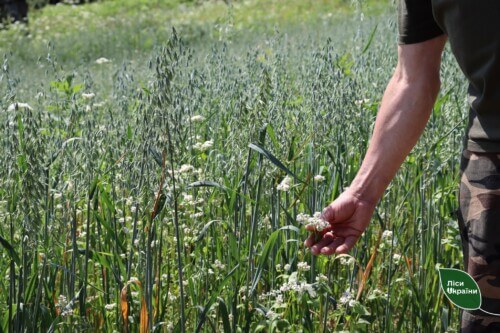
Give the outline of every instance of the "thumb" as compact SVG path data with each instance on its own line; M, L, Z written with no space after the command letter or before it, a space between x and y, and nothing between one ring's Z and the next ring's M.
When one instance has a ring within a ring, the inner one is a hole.
M353 200L351 200L347 197L340 196L324 209L321 216L323 219L331 223L342 222L350 218L354 214L355 210L355 204Z

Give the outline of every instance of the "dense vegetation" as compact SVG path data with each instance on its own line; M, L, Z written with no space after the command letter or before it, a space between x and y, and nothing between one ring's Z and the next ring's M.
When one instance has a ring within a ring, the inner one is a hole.
M438 266L463 268L456 220L458 165L465 116L464 81L448 52L444 58L441 93L425 133L386 192L369 228L349 255L313 257L301 242L308 236L301 222L328 204L348 186L364 156L383 90L396 63L395 6L378 4L289 1L285 7L280 1L189 4L129 0L97 3L76 7L56 6L31 14L29 27L15 26L0 33L0 50L5 53L0 79L0 275L0 331L78 331L273 332L419 332L458 331L458 311L439 290Z

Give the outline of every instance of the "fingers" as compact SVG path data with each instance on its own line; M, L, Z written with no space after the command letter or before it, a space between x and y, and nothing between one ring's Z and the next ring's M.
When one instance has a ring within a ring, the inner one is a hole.
M311 227L306 227L307 230L312 232L309 236L304 242L304 244L306 247L310 247L319 241L329 230L328 228L320 232L316 231L315 227L313 226L309 226Z
M321 247L320 253L324 255L332 255L338 247L344 243L344 238L342 237L336 237L335 239L328 244L322 248Z
M339 237L335 236L330 232L326 232L323 236L319 241L316 241L315 234L311 234L308 238L303 244L307 247L311 247L311 253L314 255L318 255L322 254L324 255L341 254L348 253L354 246L359 238L359 236L355 236Z
M310 234L308 238L305 240L304 244L306 247L310 247L316 243L316 236L313 232L312 234Z
M313 255L318 255L322 249L333 241L334 241L334 237L332 233L326 232L323 236L318 242L311 247L311 251Z
M335 253L340 254L346 253L350 251L358 240L359 236L349 236L345 238L345 242L336 249Z
M309 224L305 226L305 229L311 232L317 231L316 230L316 229L314 225L310 224Z

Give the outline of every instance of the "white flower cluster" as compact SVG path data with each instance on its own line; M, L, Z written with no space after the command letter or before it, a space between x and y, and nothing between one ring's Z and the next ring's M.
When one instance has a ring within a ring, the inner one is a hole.
M327 276L323 274L319 274L315 279L317 283L326 282L328 282L328 278Z
M391 247L392 244L396 244L397 239L391 230L384 230L382 234L381 241L380 245L379 246L380 249L383 249Z
M297 222L301 223L306 226L313 226L316 230L320 232L324 230L326 228L330 226L329 222L326 221L321 218L321 212L317 212L312 216L310 216L306 214L301 213L297 215Z
M287 175L281 182L277 187L276 190L286 192L290 190L292 178L291 177Z
M190 121L194 123L197 122L201 122L205 120L205 118L203 116L199 115L195 115L190 118Z
M341 265L348 266L350 266L355 263L355 259L354 258L349 256L350 257L343 256L341 258L340 256L340 261Z
M193 166L189 164L183 164L178 171L180 173L184 173L191 172L195 170Z
M324 182L326 178L324 176L320 175L316 175L314 178L314 182L319 183L323 182L323 180Z
M276 312L275 312L272 310L268 310L266 314L266 316L267 318L272 320L280 317L279 316Z
M386 293L378 289L373 289L367 297L367 299L371 300L376 299L387 299L388 297L388 293Z
M112 304L107 304L106 303L105 308L107 311L111 311L115 309L117 305L117 303L110 303Z
M208 151L209 149L213 147L213 140L209 140L202 143L203 142L198 142L193 145L193 149L198 150L202 152Z
M306 263L308 262L299 262L297 265L299 271L308 271L310 270L310 266Z
M58 299L58 303L56 305L57 309L60 311L60 315L63 317L67 317L73 315L73 309L71 308L72 304L70 302L69 304L65 295L59 295Z
M397 265L401 262L402 257L401 254L395 253L393 255L393 262L396 266Z
M353 296L349 290L346 290L342 295L339 300L339 303L344 305L347 304L351 304L354 300Z
M98 58L95 62L96 64L101 65L106 63L110 63L112 61L104 57L100 57L102 58Z
M225 268L225 265L221 263L221 261L217 259L216 259L214 263L215 268L222 270L226 269Z
M382 234L382 240L384 241L388 241L392 240L393 232L389 230L384 230L384 232Z
M308 293L310 297L314 298L318 295L317 294L312 284L309 284L303 281L298 281L298 279L297 272L293 272L290 276L288 282L284 283L280 288L280 291L283 293L289 291L295 292L299 294L299 296L306 292Z
M95 93L82 93L82 97L85 99L89 99L89 100L94 98L95 97Z

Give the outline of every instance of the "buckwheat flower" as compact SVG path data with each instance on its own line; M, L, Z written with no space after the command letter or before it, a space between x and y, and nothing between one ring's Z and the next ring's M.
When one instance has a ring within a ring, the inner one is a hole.
M67 305L67 299L65 295L59 295L58 300L58 306L63 307Z
M344 304L346 304L350 302L353 298L352 294L347 290L346 290L342 295L339 300L339 303Z
M193 219L199 218L204 216L204 213L202 212L198 212L196 213L190 214L190 218Z
M115 309L117 305L116 303L112 303L110 304L106 304L105 307L106 310L111 311Z
M266 317L270 319L274 319L274 318L278 317L278 314L273 311L274 310L269 310L268 312L267 310Z
M74 312L73 313L73 309L69 308L67 308L65 307L61 313L62 318L63 317L67 317L72 316Z
M299 262L297 265L299 271L307 271L311 268L310 267L307 263L308 262Z
M194 199L193 195L185 193L182 193L184 201L184 203L190 205L194 204Z
M192 122L201 122L205 120L205 118L203 116L199 115L195 115L191 117L190 120Z
M390 241L393 235L393 232L389 230L385 230L382 234L382 240L386 241Z
M291 183L291 177L287 175L281 182L277 187L276 189L279 191L281 191L285 192L289 191Z
M82 97L85 99L91 99L95 97L95 94L93 93L82 93Z
M344 256L340 258L340 261L341 265L349 266L353 264L354 264L355 260L353 257L346 257Z
M319 183L325 181L326 178L324 176L320 175L316 175L314 178L314 182Z
M209 149L213 146L213 141L211 140L207 141L205 141L202 145L201 147L203 151L207 151Z
M177 171L180 173L185 173L189 172L194 171L194 167L192 165L188 164L183 164L179 170Z
M291 265L289 264L285 264L284 267L285 272L286 271L290 271L291 267Z
M16 110L21 109L33 110L31 106L29 104L20 102L18 102L10 104L8 108L7 109L8 112L11 112Z
M225 265L220 262L220 260L216 259L214 263L214 266L219 269L222 270L226 269L225 268Z
M311 298L315 298L317 295L317 294L312 285L313 284L302 283L301 286L301 293L306 292L308 293Z
M323 229L327 228L330 226L329 222L326 221L321 218L321 214L320 212L316 212L311 218L309 218L307 226L313 226L316 230L320 232L324 230Z
M275 265L276 272L277 271L281 271L282 268L281 263L280 265L279 263Z
M399 264L401 260L402 256L400 254L394 253L393 256L393 261L395 264Z
M320 282L328 282L328 277L323 274L318 274L320 275L316 276L315 281L319 283Z
M102 58L99 58L94 62L99 65L107 63L109 63L112 61L104 57L100 57Z
M308 222L310 217L308 214L303 213L299 213L296 218L296 221L300 223L304 223L304 224Z

